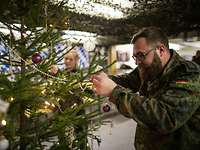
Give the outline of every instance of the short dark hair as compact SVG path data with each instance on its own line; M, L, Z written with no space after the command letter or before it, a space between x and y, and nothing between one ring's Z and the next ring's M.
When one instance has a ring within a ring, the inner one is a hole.
M156 27L146 27L148 28L144 28L140 30L140 31L135 34L134 35L131 41L132 45L133 44L135 43L137 39L142 38L142 37L146 39L148 44L153 46L153 44L156 44L158 42L162 43L168 50L169 48L169 42L167 36L165 34L160 28Z

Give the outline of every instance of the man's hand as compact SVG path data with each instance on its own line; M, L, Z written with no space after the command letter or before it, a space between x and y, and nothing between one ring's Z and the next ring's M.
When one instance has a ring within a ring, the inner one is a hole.
M96 75L93 75L91 79L92 79L93 87L93 91L97 94L103 96L111 96L111 94L113 90L117 85L117 84L108 77L107 74L106 74L103 72L100 73Z

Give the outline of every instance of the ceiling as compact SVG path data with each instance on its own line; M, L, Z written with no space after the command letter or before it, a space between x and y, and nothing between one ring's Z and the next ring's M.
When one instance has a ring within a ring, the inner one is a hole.
M200 31L200 1L198 0L128 0L63 0L65 1L57 0L48 1L48 13L45 15L49 18L48 22L56 26L60 29L68 29L91 32L100 35L106 36L110 36L115 39L118 43L127 43L130 41L131 37L139 28L147 26L157 26L162 28L168 35L172 36L176 36L183 32L186 33L192 31L199 35ZM44 0L38 0L38 2L34 2L34 0L2 0L6 2L1 4L4 4L0 6L0 11L1 15L0 20L4 22L9 21L7 22L19 21L18 15L19 16L30 14L29 8L34 8L34 11L31 11L35 13L31 20L29 16L28 18L27 24L34 24L37 26L41 26L41 19L44 23L44 17L41 17L41 10L44 9ZM27 5L22 6L23 2L27 2ZM39 10L40 14L36 14L36 10ZM60 7L61 5L64 6L64 9Z
M78 24L77 29L91 32L95 32L102 35L110 35L118 37L122 43L125 42L130 41L132 34L136 32L139 28L147 26L157 26L163 28L168 35L177 36L179 33L184 32L196 31L198 34L200 30L200 1L196 0L178 0L180 1L174 0L132 0L133 4L131 8L121 8L122 12L126 13L126 17L122 18L114 19L108 19L101 17L95 16L91 17L90 15L82 14L78 14L70 18L70 24Z

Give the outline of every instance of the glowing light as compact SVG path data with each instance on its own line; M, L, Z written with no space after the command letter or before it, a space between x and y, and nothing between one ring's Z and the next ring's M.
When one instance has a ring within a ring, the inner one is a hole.
M48 82L50 83L48 84L53 85L53 82L51 81Z
M75 103L70 107L73 108L77 106L77 104Z
M12 96L10 100L12 102L14 99Z
M1 123L4 127L6 125L6 121L4 120L3 119Z
M47 101L45 101L46 106L47 105L52 105Z

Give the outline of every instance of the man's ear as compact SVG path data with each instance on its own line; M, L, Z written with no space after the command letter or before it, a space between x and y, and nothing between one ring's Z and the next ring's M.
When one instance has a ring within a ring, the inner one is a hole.
M156 49L159 56L162 57L166 51L166 49L164 45L160 43L157 47Z

